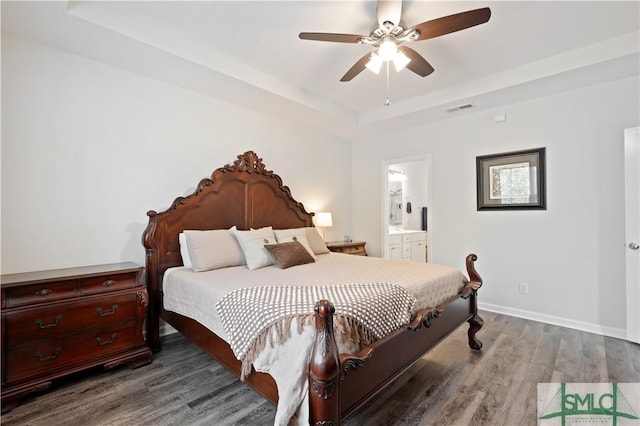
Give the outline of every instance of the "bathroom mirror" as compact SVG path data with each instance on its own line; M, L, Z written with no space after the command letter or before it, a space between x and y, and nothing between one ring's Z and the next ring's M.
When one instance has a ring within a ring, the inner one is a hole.
M402 185L401 182L389 182L389 225L394 226L398 226L402 225L403 203Z

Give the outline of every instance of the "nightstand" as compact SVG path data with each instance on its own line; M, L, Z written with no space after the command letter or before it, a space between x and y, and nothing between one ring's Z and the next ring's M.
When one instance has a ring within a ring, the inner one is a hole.
M366 242L358 241L349 242L337 241L327 242L326 244L328 249L333 252L365 256L367 256L367 253L365 249Z
M16 406L22 397L31 392L44 390L52 385L52 380L99 365L108 369L125 363L133 368L151 363L151 352L144 340L143 329L148 303L147 291L142 279L143 268L132 263L112 264L3 275L1 276L2 394L2 413Z

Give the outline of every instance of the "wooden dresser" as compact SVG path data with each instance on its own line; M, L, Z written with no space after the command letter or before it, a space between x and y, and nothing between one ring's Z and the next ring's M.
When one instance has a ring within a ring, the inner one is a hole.
M332 242L327 242L326 244L328 249L333 252L337 252L341 253L358 255L367 256L367 253L365 249L366 242L358 241L349 242L337 241Z
M133 368L149 364L151 352L144 342L143 328L148 302L147 291L142 280L142 268L132 263L111 264L6 275L1 276L1 333L2 355L1 367L2 395L2 413L10 410L18 404L21 397L31 392L43 390L51 386L52 380L68 374L99 365L110 368L126 363Z

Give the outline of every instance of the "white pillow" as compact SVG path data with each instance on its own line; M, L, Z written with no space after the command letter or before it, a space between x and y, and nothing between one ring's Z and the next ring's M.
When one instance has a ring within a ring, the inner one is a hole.
M179 234L179 241L180 251L183 262L184 267L192 268L192 263L189 254L188 250L188 246L185 234L183 232Z
M233 232L244 254L247 266L251 270L261 268L273 264L273 260L264 246L266 244L276 244L277 242L272 227L265 227L255 230L240 231L236 229Z
M303 229L305 229L308 242L312 250L316 255L329 253L330 252L318 231L315 227L307 227Z
M245 261L243 253L232 233L234 228L230 230L225 229L201 231L193 230L185 230L184 233L186 238L189 255L193 270L198 272L234 266L244 265Z
M300 242L313 258L315 259L315 254L309 244L307 237L307 232L305 228L290 228L292 229L273 230L278 243L280 243L296 241Z

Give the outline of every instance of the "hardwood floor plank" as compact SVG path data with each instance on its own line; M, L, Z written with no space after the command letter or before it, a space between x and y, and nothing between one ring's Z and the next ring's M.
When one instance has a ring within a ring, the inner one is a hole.
M576 330L561 328L561 337L557 354L554 365L557 372L554 376L554 382L571 382L573 378L578 378L580 375L581 357L582 349L581 332Z
M461 411L457 412L453 415L445 418L441 424L440 420L437 424L449 425L453 426L458 425L469 425L474 424L474 417L478 410L480 405L486 396L486 393L479 391L466 391L471 399L469 403L467 398L466 406L460 407Z
M609 337L605 337L605 346L609 376L614 378L618 382L640 382L640 370L638 356L632 356L638 353L637 349L639 345L626 341Z
M466 327L462 327L388 386L374 399L344 422L346 426L369 425L407 426L446 425L496 425L537 425L537 384L551 382L640 382L640 345L621 340L483 311L485 325L478 335L485 345L480 352L472 351L467 344ZM153 364L132 370L125 367L107 371L98 368L57 381L51 389L25 398L22 404L0 418L3 426L22 426L80 425L85 426L133 426L144 425L163 426L186 425L191 426L272 425L275 415L275 406L260 396L183 337L177 334L163 338L163 351L154 355Z
M605 337L589 333L582 333L582 353L580 382L590 383L609 382L607 365L599 360L606 359L606 352L604 342Z

